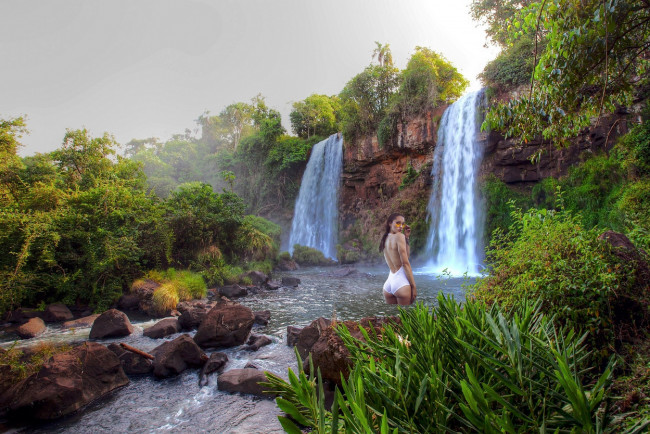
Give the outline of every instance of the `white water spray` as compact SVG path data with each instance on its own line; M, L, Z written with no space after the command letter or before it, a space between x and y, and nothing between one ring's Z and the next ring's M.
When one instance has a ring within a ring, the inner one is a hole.
M433 187L428 206L428 217L430 221L430 228L427 240L427 253L431 260L429 267L436 272L446 270L453 275L462 275L464 272L474 276L480 272L483 255L483 208L479 196L477 181L477 174L481 161L482 153L476 138L481 122L481 114L479 109L484 99L484 91L478 91L463 96L444 112L438 132L438 141L434 152L432 173Z
M294 244L312 247L321 251L325 256L335 259L338 227L338 195L342 165L342 150L343 138L338 134L333 134L329 138L318 143L312 148L312 153L303 176L299 194L296 202L289 242L289 250L292 254Z

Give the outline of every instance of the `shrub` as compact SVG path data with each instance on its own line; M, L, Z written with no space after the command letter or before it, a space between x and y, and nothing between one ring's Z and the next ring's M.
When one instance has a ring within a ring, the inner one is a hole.
M281 260L286 261L290 261L291 259L291 255L289 252L285 251L283 252L282 252L278 255L278 259Z
M399 187L399 190L402 190L415 182L415 181L419 175L419 172L415 170L412 166L410 161L409 161L406 172Z
M234 244L237 254L242 256L245 260L262 261L269 257L275 257L277 250L277 245L270 236L255 228L249 223L245 223L237 230Z
M208 283L209 286L221 286L231 284L235 284L240 282L240 277L243 272L242 268L223 263L219 265L205 270L201 272L202 275Z
M205 281L201 275L187 270L177 270L170 268L165 271L153 270L146 273L145 278L161 284L153 293L153 301L154 311L159 315L165 314L174 309L179 301L187 301L193 299L204 298L207 294L207 287ZM139 279L134 282L131 287L133 291L146 284L145 279Z
M179 293L179 288L177 282L165 282L154 291L152 300L153 312L159 315L167 315L171 310L175 309L180 300Z
M580 222L580 218L563 209L559 211L537 210L532 209L526 213L516 209L512 213L514 221L508 234L498 231L488 249L487 256L492 268L489 275L478 281L472 290L472 296L489 304L498 303L505 309L513 309L523 301L540 299L544 313L555 316L560 323L590 333L589 343L604 352L613 347L614 339L623 323L633 324L637 315L647 315L647 312L634 312L632 300L636 298L630 293L633 282L632 271L613 254L609 245L598 239L598 233L593 229L584 229ZM626 313L619 324L613 324L614 312L621 308ZM629 302L630 306L620 306Z
M489 175L483 182L481 186L481 192L484 198L486 206L486 229L485 233L488 237L497 229L503 231L507 231L512 224L512 217L510 213L511 207L511 203L518 207L527 207L530 203L529 199L523 194L512 189L494 175Z
M292 247L294 248L293 255L293 260L302 265L328 265L332 263L331 260L326 258L322 252L316 249L309 247L296 244Z
M268 275L272 272L273 266L272 262L270 260L267 260L263 261L259 261L247 263L245 267L246 269L247 270L260 271Z
M349 351L354 367L347 380L342 379L342 391L337 389L331 411L325 410L323 387L319 376L310 365L310 376L305 375L300 359L298 376L289 369L289 383L268 372L269 385L281 396L276 401L279 408L299 423L320 432L465 432L595 432L599 429L606 429L611 420L601 406L606 399L605 392L611 380L612 368L611 363L597 381L587 387L580 366L588 355L576 334L570 329L557 329L538 307L524 302L514 312L504 313L495 304L489 309L482 303L469 300L462 306L451 298L438 295L438 307L431 310L421 304L410 310L400 309L401 325L384 327L380 337L361 328L365 340L356 340L345 327L339 327L338 332ZM300 432L290 419L280 416L281 423L287 432Z

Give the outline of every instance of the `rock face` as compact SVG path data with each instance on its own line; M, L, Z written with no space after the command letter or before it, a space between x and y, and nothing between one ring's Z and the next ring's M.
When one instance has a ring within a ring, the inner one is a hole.
M66 415L82 407L116 389L125 385L129 382L116 355L104 346L93 342L87 342L67 352L56 354L42 368L39 372L22 381L4 393L0 399L0 408L7 408L11 415L24 418L53 419Z
M119 359L124 371L128 375L143 375L151 373L153 370L153 363L151 360L134 353L126 350L119 345L112 342L107 348L114 353Z
M158 339L180 332L181 328L179 322L177 318L166 318L158 322L144 331L143 335L154 339Z
M128 336L133 332L133 328L127 316L121 311L114 309L110 309L99 316L94 322L90 332L90 339L102 339L112 337Z
M222 374L218 378L218 389L224 391L235 393L250 394L271 399L273 398L273 394L264 393L264 388L259 383L268 381L263 371L252 368L245 368L243 369L232 369Z
M72 320L74 316L67 306L61 303L56 303L47 306L43 314L43 320L47 322L62 322Z
M37 317L29 319L25 324L23 324L16 329L16 334L23 339L28 339L33 338L43 333L46 329L45 322L41 319Z
M208 359L207 355L199 348L189 335L185 334L173 340L162 344L150 352L155 358L153 364L154 374L158 377L167 377L179 374L189 367L201 367Z
M245 306L234 303L224 303L216 306L210 310L203 321L200 325L194 337L195 342L203 348L211 348L230 347L243 344L246 340L252 328L254 317L252 310Z

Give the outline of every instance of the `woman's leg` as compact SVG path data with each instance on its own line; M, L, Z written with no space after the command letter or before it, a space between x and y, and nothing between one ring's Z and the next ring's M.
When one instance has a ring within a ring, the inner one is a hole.
M396 297L397 304L404 306L406 305L410 305L411 303L411 288L410 284L405 286L401 287L395 292L394 297L395 299Z
M383 291L384 296L387 304L397 304L398 302L397 298L393 295L385 291Z

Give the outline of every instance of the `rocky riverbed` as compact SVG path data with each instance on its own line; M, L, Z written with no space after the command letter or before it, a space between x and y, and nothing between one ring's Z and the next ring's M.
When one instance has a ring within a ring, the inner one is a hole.
M271 314L266 325L263 317L252 328L252 335L258 337L250 340L248 335L227 347L220 343L206 345L197 355L203 364L211 356L222 353L228 361L205 376L194 363L188 363L187 369L176 375L129 375L130 382L68 416L38 425L26 425L23 419L5 422L5 429L51 432L101 432L130 431L141 432L161 429L174 432L193 430L220 432L283 432L276 417L280 414L272 400L248 394L232 393L225 390L231 382L230 377L267 370L286 378L287 368L297 369L293 348L287 346L287 327L303 328L319 317L326 319L353 320L371 316L391 316L397 314L397 309L384 303L380 289L385 277L384 268L368 268L348 269L328 267L304 269L276 274L273 279L296 278L301 282L296 286L282 286L275 290L264 290L231 300L252 311L267 311ZM92 341L104 345L123 343L160 357L160 344L186 340L182 345L189 346L196 341L196 330L170 330L171 335L161 338L150 337L153 324L160 322L131 312L129 316L133 332L123 337L103 337ZM28 347L40 342L65 342L74 345L87 340L92 330L82 324L73 328L65 328L59 323L48 323L45 331L36 338L19 341L14 345ZM421 301L432 304L439 290L463 298L462 279L438 279L434 276L421 274L416 276ZM7 332L0 337L4 348L12 347L15 335ZM172 361L170 367L179 361Z

